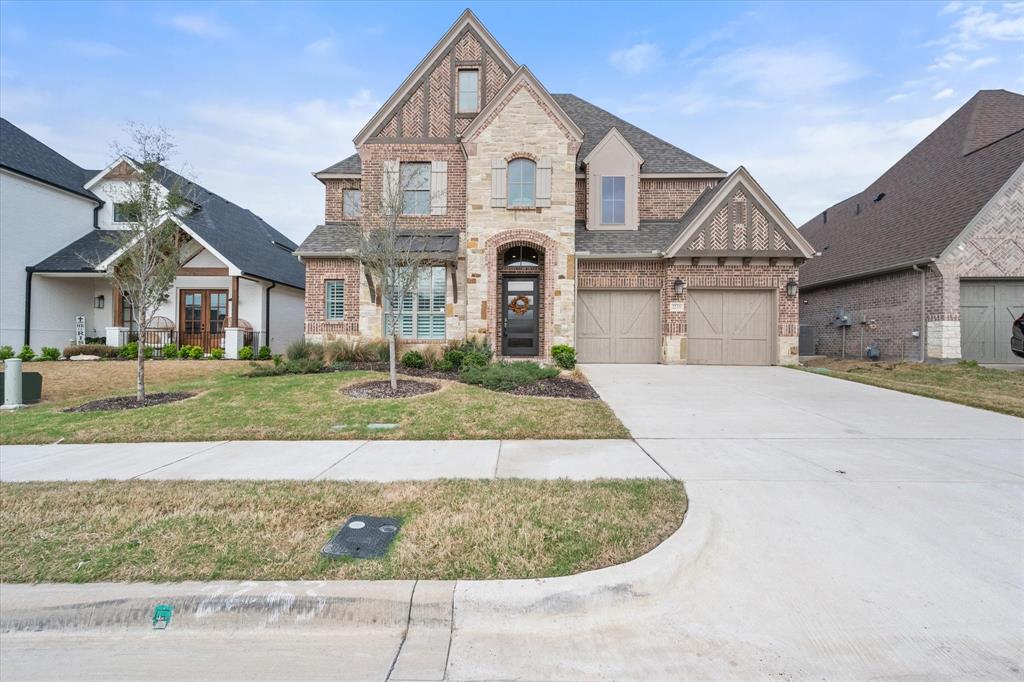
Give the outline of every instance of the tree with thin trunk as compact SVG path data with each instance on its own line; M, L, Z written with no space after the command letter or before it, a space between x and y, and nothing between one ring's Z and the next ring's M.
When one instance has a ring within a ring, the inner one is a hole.
M186 238L172 218L198 208L194 200L194 185L180 174L169 171L166 165L175 149L171 136L165 129L129 123L126 129L130 139L128 147L114 145L115 156L125 165L119 174L124 180L110 190L126 224L106 238L119 255L107 271L116 292L120 291L126 304L130 306L137 329L137 377L136 400L142 403L145 399L145 352L150 326L161 305L168 301L171 289L181 263L183 246Z
M399 227L405 207L404 194L398 187L398 178L385 181L385 190L382 194L379 208L376 213L364 214L361 224L350 227L358 244L355 257L368 277L375 302L381 305L384 313L384 334L388 341L390 382L392 390L397 390L397 341L401 313L416 304L415 295L419 278L429 256L425 252L426 238Z

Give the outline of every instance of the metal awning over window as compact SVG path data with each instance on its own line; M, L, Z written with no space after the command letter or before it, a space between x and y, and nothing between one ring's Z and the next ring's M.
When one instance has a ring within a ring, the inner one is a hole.
M450 232L422 231L403 234L396 239L396 246L399 251L405 251L423 254L433 260L444 261L454 261L457 256L459 241L458 232Z

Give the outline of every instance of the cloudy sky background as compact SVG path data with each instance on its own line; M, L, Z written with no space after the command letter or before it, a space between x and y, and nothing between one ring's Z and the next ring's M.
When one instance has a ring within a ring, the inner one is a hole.
M1024 93L1024 3L792 3L648 4L469 3L514 59L529 66L551 92L572 92L725 169L746 165L798 225L872 181L981 88L1003 88ZM205 187L257 213L298 242L323 218L323 189L310 174L354 152L351 139L461 12L466 3L367 5L332 3L33 3L0 1L0 114L83 167L104 168L127 120L165 126L176 135L178 158Z

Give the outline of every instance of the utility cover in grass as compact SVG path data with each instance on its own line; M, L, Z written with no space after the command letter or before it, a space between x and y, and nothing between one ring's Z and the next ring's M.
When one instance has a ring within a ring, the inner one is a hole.
M321 550L322 555L331 558L354 557L352 558L376 558L384 555L400 528L400 520L396 518L364 516L357 515L349 518L344 525Z

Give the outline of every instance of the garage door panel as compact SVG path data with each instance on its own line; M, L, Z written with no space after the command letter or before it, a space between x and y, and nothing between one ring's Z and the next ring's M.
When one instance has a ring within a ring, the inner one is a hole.
M984 363L1005 364L1024 363L1024 359L1014 356L1010 350L1011 321L1024 312L1024 280L994 281L978 281L962 280L960 294L961 355L965 359Z
M722 352L723 342L721 339L689 339L688 344L688 362L692 364L703 364L714 365L725 364Z
M581 362L604 363L656 363L660 357L660 292L647 290L621 290L611 291L585 290L579 292L577 307L577 349Z
M687 317L688 347L688 362L695 364L760 365L771 364L772 356L771 291L693 290L689 296L689 312Z

